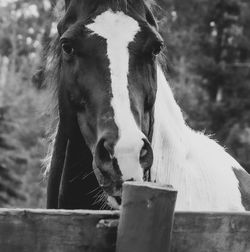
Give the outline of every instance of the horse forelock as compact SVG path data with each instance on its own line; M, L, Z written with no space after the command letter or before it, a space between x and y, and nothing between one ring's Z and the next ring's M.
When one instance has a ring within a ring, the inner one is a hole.
M114 8L118 10L122 10L122 8L126 7L129 5L133 6L133 4L140 2L144 4L148 7L151 8L151 7L156 5L156 4L155 0L88 0L82 1L84 0L78 0L80 1L86 4L86 5L90 5L91 3L92 7L94 4L95 6L102 5L108 5L108 7L110 7ZM58 0L57 8L62 6L62 2L64 3L64 1L59 1Z
M44 86L46 86L46 93L44 105L44 113L49 119L49 124L46 131L46 136L48 144L48 148L46 157L42 160L44 171L44 176L47 176L50 169L50 164L53 152L54 142L57 130L57 126L59 121L58 108L58 95L59 79L60 61L59 48L60 50L59 43L59 37L57 36L51 40L49 44L45 46L43 54L44 68L44 75L45 77L44 82Z
M65 1L63 0L59 0L56 5L54 9L54 16L59 20L66 17L64 15L68 15L72 17L72 12L75 16L75 14L81 15L82 13L80 12L84 11L84 14L87 14L85 18L91 18L93 14L99 10L104 8L108 9L112 9L114 11L122 11L126 13L130 10L137 12L138 15L142 15L146 8L150 9L151 11L154 7L158 6L155 0L83 0L85 1L81 0L70 1L67 8L65 8ZM80 17L83 18L83 16Z

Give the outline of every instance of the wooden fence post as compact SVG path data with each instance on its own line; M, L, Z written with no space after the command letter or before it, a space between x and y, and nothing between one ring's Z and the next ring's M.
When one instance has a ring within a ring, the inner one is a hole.
M118 229L118 233L116 251L121 252L169 252L170 250L171 235L173 223L174 210L177 193L172 187L166 186L161 186L151 183L126 182L123 187L122 206Z

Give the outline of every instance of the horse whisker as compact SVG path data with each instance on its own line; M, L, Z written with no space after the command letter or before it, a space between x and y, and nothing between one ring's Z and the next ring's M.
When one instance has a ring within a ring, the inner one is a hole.
M70 183L74 182L76 180L80 177L81 177L84 172L80 172L80 173L70 180Z
M89 173L84 175L81 179L82 180L84 180L88 177L94 173L94 170L90 172Z
M100 187L96 187L96 188L87 193L87 195L89 195L97 191L97 190L101 190L101 188Z
M96 197L96 199L93 204L94 205L101 203L102 203L101 207L103 207L103 204L106 204L106 195L101 189L99 192L98 191L94 197L95 199Z
M98 169L96 168L95 167L92 171L86 174L84 174L84 171L80 172L79 174L69 181L72 182L79 178L80 176L85 175L80 179L83 180L84 180L89 176L94 173L95 169ZM78 164L74 165L73 167L77 165Z

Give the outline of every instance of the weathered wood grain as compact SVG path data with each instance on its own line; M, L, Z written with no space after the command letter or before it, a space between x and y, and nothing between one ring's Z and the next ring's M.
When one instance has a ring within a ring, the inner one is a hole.
M71 252L83 252L87 251L96 252L108 252L115 251L116 231L116 226L113 228L107 228L105 221L118 218L118 212L112 212L64 211L20 210L0 210L0 251L3 252ZM103 220L100 225L100 220Z
M97 252L115 252L115 244L119 213L106 211L97 212L93 211L55 211L33 210L18 210L2 209L0 212L0 252L7 252L80 252ZM250 213L193 213L177 212L175 215L172 244L172 252L250 252Z
M176 213L174 226L172 246L172 252L250 252L250 213L190 213L180 212Z
M162 252L170 252L170 242L172 233L174 209L177 195L177 191L171 187L165 186L158 186L154 183L144 182L127 182L123 184L122 203L122 209L119 223L117 239L117 252L149 252L153 251Z

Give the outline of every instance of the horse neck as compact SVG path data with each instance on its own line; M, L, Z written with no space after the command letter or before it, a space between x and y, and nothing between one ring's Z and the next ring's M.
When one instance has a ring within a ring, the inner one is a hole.
M178 191L178 195L176 208L179 210L242 210L240 195L238 188L238 183L231 168L239 166L237 162L232 157L227 154L221 146L201 133L197 133L192 130L186 125L181 111L173 96L172 92L160 67L159 66L157 71L158 77L158 88L155 106L155 116L154 130L152 144L154 155L154 162L151 171L151 177L153 181L163 184L173 185Z
M179 166L178 161L184 157L186 153L185 147L182 142L185 141L185 133L186 127L184 119L181 111L178 105L175 100L172 92L168 84L161 68L158 66L157 70L158 86L155 107L155 112L154 117L155 117L153 138L152 143L154 154L154 161L152 169L152 180L155 181L169 184L173 184L173 180L178 177L182 172Z

